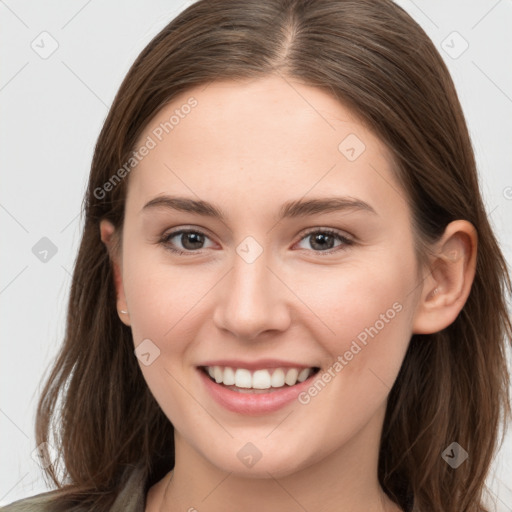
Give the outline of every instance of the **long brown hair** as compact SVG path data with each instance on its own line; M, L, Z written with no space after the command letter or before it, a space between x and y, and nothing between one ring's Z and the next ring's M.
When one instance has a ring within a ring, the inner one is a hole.
M177 16L147 46L132 65L115 98L96 145L84 206L85 224L72 281L65 338L60 354L48 377L37 410L36 443L48 442L58 449L63 468L56 462L45 470L58 487L52 510L84 510L93 505L94 510L107 512L132 467L145 467L149 488L174 466L173 428L150 393L133 352L131 330L118 320L112 263L100 238L99 221L106 217L121 233L129 175L106 193L97 193L129 159L139 135L156 113L180 92L215 80L257 78L276 73L325 90L353 110L392 151L397 174L410 203L416 237L425 246L438 239L450 221L465 218L476 227L479 242L476 274L469 298L456 320L447 328L432 335L413 335L399 375L390 393L381 442L378 477L385 492L404 509L413 494L415 511L482 512L486 477L498 445L499 426L510 417L509 376L505 353L512 335L505 299L512 289L506 263L491 229L481 197L471 142L459 100L447 68L428 36L404 10L389 0L201 0ZM456 471L440 457L444 449L456 440L470 455Z

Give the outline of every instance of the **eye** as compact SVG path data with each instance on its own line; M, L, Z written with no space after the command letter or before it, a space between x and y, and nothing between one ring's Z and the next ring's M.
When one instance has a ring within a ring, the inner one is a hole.
M188 229L181 229L164 235L160 241L166 248L172 252L179 254L190 254L196 252L201 252L198 250L205 248L201 246L205 243L205 239L209 239L207 235L201 231ZM170 241L177 238L177 242L181 244L184 250L176 247L176 243Z
M180 229L164 235L159 242L167 249L174 253L182 255L191 255L195 253L200 253L201 249L206 249L203 245L209 238L206 234L199 230L185 229ZM323 229L315 228L302 237L300 243L308 240L314 252L326 254L331 254L354 244L352 240L332 229ZM180 243L182 248L175 246ZM337 239L339 245L334 245ZM176 238L176 241L171 241Z
M309 241L310 247L312 247L314 252L321 252L325 254L331 254L340 250L344 250L348 246L352 246L354 242L337 231L330 229L320 229L316 228L308 232L300 241ZM340 243L336 246L334 245L337 239Z

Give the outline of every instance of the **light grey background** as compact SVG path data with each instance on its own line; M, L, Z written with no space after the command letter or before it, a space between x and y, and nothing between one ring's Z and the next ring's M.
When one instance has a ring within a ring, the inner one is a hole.
M130 65L149 40L190 2L164 0L111 2L75 0L65 2L0 0L0 92L1 112L0 153L2 158L0 200L1 247L0 256L0 313L1 347L0 370L0 505L47 490L40 467L31 454L35 448L34 415L42 379L54 358L64 334L66 304L81 228L80 210L95 142L114 96ZM440 50L452 73L468 122L479 166L482 188L488 211L507 258L511 262L512 222L512 68L510 64L512 45L512 0L449 1L441 0L399 0L400 4L420 23ZM512 512L512 432L508 431L505 443L495 463L489 481L499 512ZM46 263L37 258L32 249L45 236L56 246L56 254L48 253ZM47 55L57 43L58 47L51 55Z

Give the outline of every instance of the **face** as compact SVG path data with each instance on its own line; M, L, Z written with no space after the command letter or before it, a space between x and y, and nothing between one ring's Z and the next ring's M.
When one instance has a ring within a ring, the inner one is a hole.
M175 428L178 441L218 469L252 476L287 475L363 442L377 448L388 395L398 373L412 333L418 277L410 213L386 146L344 106L321 90L294 81L271 77L254 81L226 81L192 89L174 99L148 124L137 145L151 147L129 176L118 287L120 309L130 312L121 319L131 327L141 369L152 393Z

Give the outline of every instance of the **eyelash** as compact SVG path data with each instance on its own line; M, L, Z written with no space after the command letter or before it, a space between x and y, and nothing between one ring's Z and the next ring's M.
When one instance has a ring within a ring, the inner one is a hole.
M316 251L312 251L321 255L329 255L339 251L345 250L349 246L354 245L354 241L344 236L340 232L328 228L324 229L315 228L305 233L300 239L299 242L305 239L310 235L320 233L332 236L338 239L342 244L332 249L323 251ZM200 234L208 238L209 238L207 234L199 230L194 229L180 229L163 235L159 242L168 250L175 254L188 256L196 254L200 254L200 250L192 250L184 251L171 246L169 240L178 235L189 233Z

